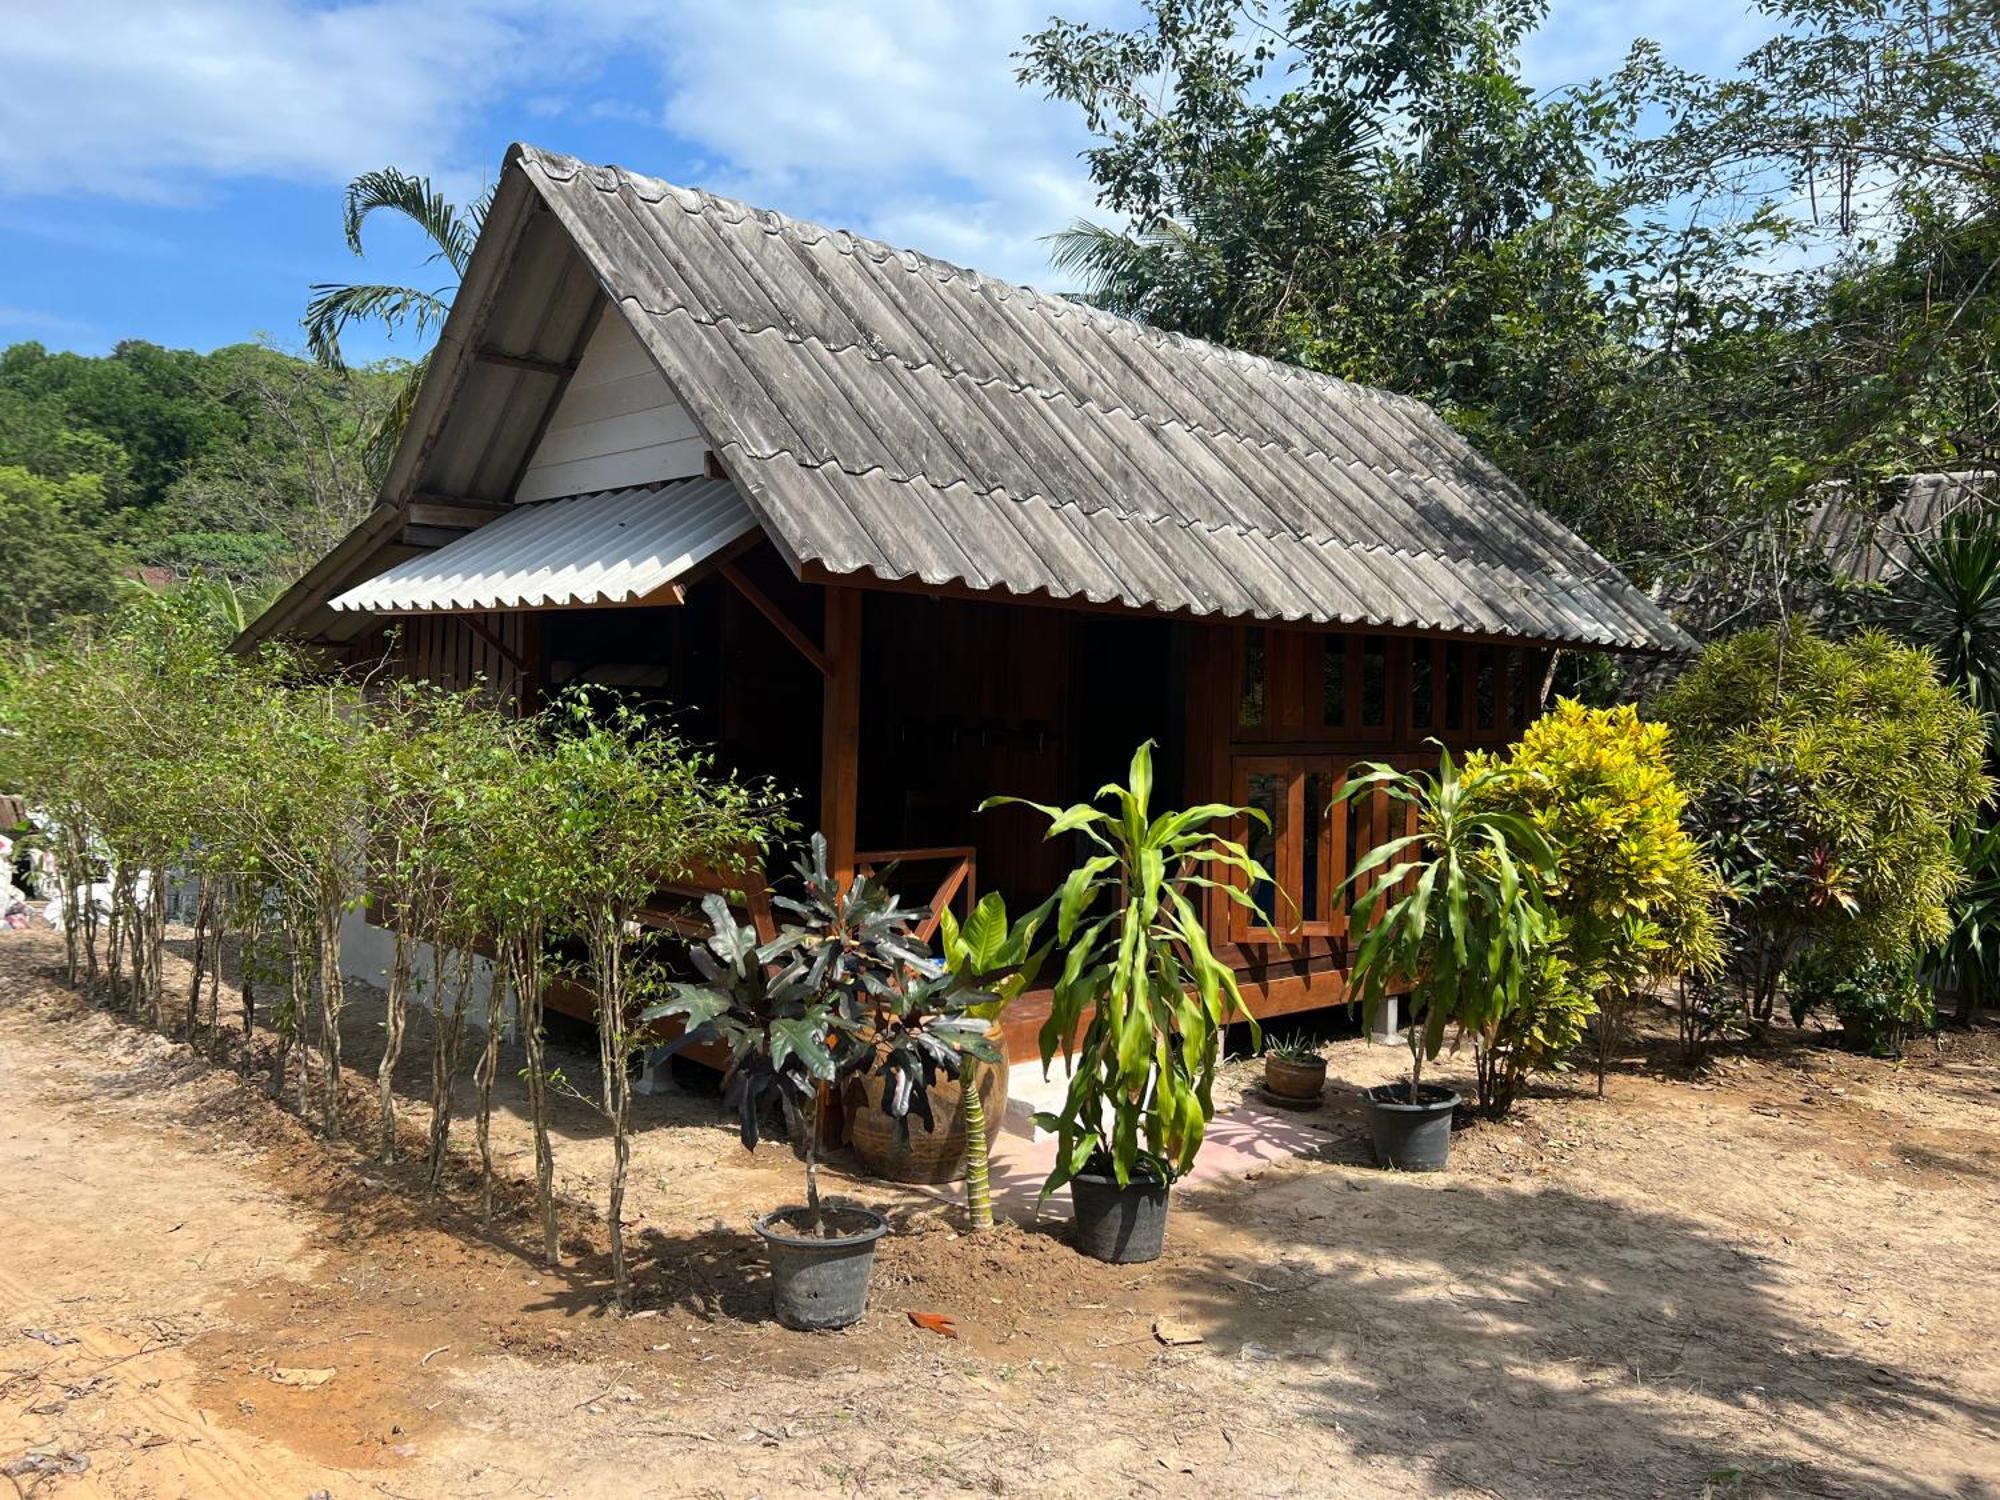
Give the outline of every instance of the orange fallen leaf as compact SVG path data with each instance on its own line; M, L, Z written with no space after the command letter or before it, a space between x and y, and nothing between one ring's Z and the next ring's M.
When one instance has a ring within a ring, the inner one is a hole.
M954 1319L950 1315L906 1310L906 1314L912 1324L918 1327L954 1340L958 1337Z

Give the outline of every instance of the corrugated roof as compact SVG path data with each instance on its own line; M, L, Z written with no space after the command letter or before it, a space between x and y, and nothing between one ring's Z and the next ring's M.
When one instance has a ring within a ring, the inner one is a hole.
M757 522L736 486L725 480L691 479L526 505L430 553L401 563L328 601L333 610L404 613L626 604L648 599L725 546L756 529Z
M832 571L1228 616L1434 629L1644 649L1683 649L1691 644L1664 612L1582 541L1541 511L1424 404L1174 335L914 254L649 179L520 146L513 154L715 446L767 531L792 561Z
M1849 578L1869 582L1887 582L1909 566L1911 542L1935 536L1950 517L1963 509L2000 502L2000 473L1976 471L1915 474L1895 479L1880 498L1858 499L1846 485L1833 485L1807 521L1808 538L1832 567Z

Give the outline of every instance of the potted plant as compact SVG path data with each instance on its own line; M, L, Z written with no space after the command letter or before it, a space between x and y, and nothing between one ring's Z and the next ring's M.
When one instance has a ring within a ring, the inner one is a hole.
M1376 1158L1383 1167L1421 1171L1444 1169L1458 1093L1445 1086L1423 1082L1423 1064L1436 1058L1449 1027L1473 1033L1518 1005L1535 963L1554 934L1544 890L1553 865L1553 849L1530 818L1505 809L1498 794L1517 772L1505 766L1477 762L1461 770L1442 746L1438 773L1402 772L1376 762L1350 778L1338 796L1351 799L1378 787L1416 812L1416 832L1378 845L1357 862L1348 879L1359 893L1350 923L1361 935L1350 966L1350 992L1368 1012L1371 1031L1379 1029L1381 1007L1391 992L1405 991L1409 1008L1404 1033L1411 1057L1409 1078L1363 1091Z
M753 1150L761 1137L764 1108L775 1100L805 1158L806 1203L773 1211L755 1223L769 1255L775 1315L794 1329L832 1329L854 1323L864 1314L875 1243L889 1227L882 1216L859 1205L822 1203L817 1178L824 1101L843 1079L871 1072L883 1079L882 1107L905 1131L912 1116L933 1129L930 1089L939 1076L957 1078L969 1058L998 1061L979 1010L993 999L939 965L909 930L918 913L905 911L875 882L859 876L844 889L827 873L825 840L818 834L797 867L803 895L774 900L800 917L760 946L752 929L740 925L719 895L702 903L713 932L689 953L704 982L670 984L667 998L645 1009L643 1020L677 1019L684 1029L665 1049L720 1041L731 1055L722 1101L738 1118L743 1144Z
M1272 1099L1285 1104L1316 1103L1320 1100L1327 1074L1327 1062L1315 1043L1302 1033L1272 1040L1264 1052L1264 1091Z
M1054 946L1063 960L1039 1043L1044 1072L1060 1048L1072 1075L1061 1113L1036 1116L1057 1138L1057 1161L1042 1190L1043 1199L1066 1183L1071 1187L1077 1246L1087 1254L1120 1264L1152 1260L1162 1253L1170 1186L1192 1166L1214 1109L1211 1092L1224 1025L1247 1014L1234 973L1210 949L1199 906L1203 890L1221 890L1237 901L1269 877L1242 846L1216 833L1213 825L1256 812L1215 803L1155 816L1151 811L1151 741L1134 752L1127 784L1100 788L1096 802L1061 808L1026 802L1049 819L1048 837L1077 833L1094 849L1056 891Z

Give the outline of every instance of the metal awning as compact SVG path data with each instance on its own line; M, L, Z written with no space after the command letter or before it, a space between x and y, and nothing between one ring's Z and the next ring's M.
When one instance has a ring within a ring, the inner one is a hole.
M531 609L678 602L677 580L723 548L754 531L758 524L737 488L727 479L696 478L524 505L434 552L403 562L328 601L333 610L392 614Z

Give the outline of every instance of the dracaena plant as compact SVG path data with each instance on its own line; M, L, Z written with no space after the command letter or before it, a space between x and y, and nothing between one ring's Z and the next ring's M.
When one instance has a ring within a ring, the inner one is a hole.
M689 955L703 982L668 985L666 998L643 1011L643 1020L675 1019L685 1028L667 1049L718 1041L731 1053L723 1103L736 1114L745 1147L756 1147L766 1107L774 1102L805 1146L807 1205L815 1225L821 1216L817 1177L820 1103L827 1089L845 1076L876 1071L884 1077L883 1108L905 1133L912 1118L935 1129L928 1091L939 1077L959 1078L967 1059L1000 1060L988 1037L991 994L938 962L913 930L927 912L904 907L878 881L858 876L844 887L828 872L825 839L815 834L809 854L796 864L802 895L774 898L797 917L766 944L738 922L721 897L711 895L702 903L713 930Z
M1499 794L1518 773L1508 767L1481 763L1462 769L1443 748L1437 773L1405 772L1376 762L1349 778L1341 798L1365 795L1378 788L1416 811L1416 832L1379 844L1358 861L1347 880L1359 894L1352 911L1352 929L1360 934L1350 966L1349 991L1375 1019L1389 993L1406 990L1410 1012L1404 1032L1410 1053L1409 1102L1420 1102L1424 1063L1435 1059L1450 1028L1484 1036L1518 1008L1556 932L1543 890L1553 870L1554 850L1531 819L1504 806Z
M1108 1166L1121 1186L1141 1174L1168 1183L1191 1168L1213 1113L1212 1087L1223 1028L1233 1019L1251 1020L1233 971L1212 951L1201 915L1204 893L1213 890L1248 905L1247 891L1271 880L1260 864L1216 827L1257 812L1223 804L1206 804L1180 811L1152 813L1152 741L1135 751L1126 784L1107 783L1092 801L1060 808L1009 797L988 800L1030 806L1048 818L1047 838L1079 833L1094 849L1056 891L1054 946L1063 961L1039 1044L1045 1072L1059 1049L1071 1067L1071 1082L1060 1114L1037 1117L1058 1136L1057 1163L1043 1187L1044 1198L1092 1164Z

